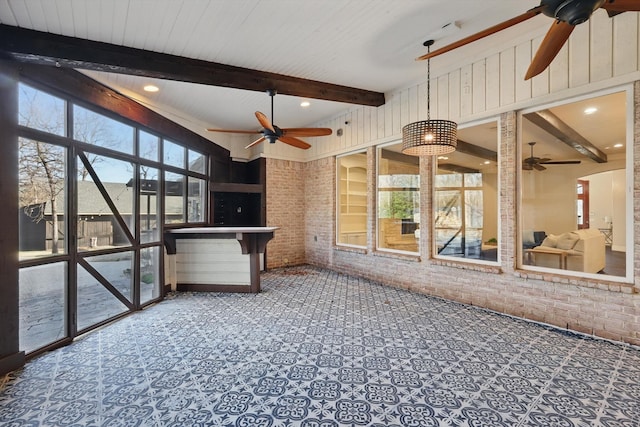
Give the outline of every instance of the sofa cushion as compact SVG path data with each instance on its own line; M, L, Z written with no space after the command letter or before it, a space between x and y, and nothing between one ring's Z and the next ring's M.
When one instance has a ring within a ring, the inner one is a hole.
M546 238L542 242L541 246L553 248L557 247L558 240L558 236L552 234L548 234Z
M558 249L567 250L573 249L580 237L577 233L571 232L567 232L559 236L557 242L556 246Z

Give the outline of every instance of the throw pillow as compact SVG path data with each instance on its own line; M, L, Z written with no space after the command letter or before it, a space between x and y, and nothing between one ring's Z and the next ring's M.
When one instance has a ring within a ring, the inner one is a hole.
M579 236L575 233L571 232L567 232L559 236L556 247L563 250L569 250L573 248L579 239Z
M555 248L557 246L558 240L558 236L552 234L548 234L546 238L543 241L541 245L542 246Z
M527 245L531 245L535 244L535 241L534 234L533 230L523 230L522 235L522 240L523 244Z

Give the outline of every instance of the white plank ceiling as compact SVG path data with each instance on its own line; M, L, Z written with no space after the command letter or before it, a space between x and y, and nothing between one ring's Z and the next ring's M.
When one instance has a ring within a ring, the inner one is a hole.
M534 0L256 0L0 0L0 23L20 27L187 57L387 93L425 79L426 64L413 59L426 52L421 43L430 38L437 39L434 49L517 15L539 4ZM181 122L191 128L219 127L235 129L259 129L253 113L258 110L270 115L269 97L263 93L88 71L90 76L162 113L181 118ZM349 108L347 104L313 100L307 109L300 108L300 98L281 95L275 98L275 122L281 127L308 126L340 113ZM472 46L449 53L432 61L433 72L452 65L464 55L476 55L486 50L496 49L505 39L517 37L525 33L544 34L550 22L547 17L537 17L514 28L488 38ZM160 88L159 93L149 94L142 91L142 85L152 82ZM451 32L443 31L442 26L456 21L460 28Z

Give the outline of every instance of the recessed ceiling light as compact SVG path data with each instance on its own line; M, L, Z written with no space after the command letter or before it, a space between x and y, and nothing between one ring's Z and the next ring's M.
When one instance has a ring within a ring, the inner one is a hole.
M592 114L598 111L599 110L595 107L589 107L584 110L584 112L587 116L588 115Z
M159 90L160 89L156 86L151 84L147 85L146 85L143 87L144 91L149 92L158 92Z
M483 162L485 163L483 164L487 165L491 163L491 162L487 160Z
M624 146L622 143L617 143L616 145L615 143L613 147L616 148L620 148Z
M440 160L447 160L450 159L446 156L438 156L437 159Z
M305 108L310 106L310 102L308 101L302 101L300 104L301 107Z

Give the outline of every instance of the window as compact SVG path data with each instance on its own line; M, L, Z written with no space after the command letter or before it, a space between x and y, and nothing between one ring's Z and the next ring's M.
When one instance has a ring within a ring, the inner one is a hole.
M143 304L158 298L161 296L160 260L163 253L160 246L155 246L141 249L140 254L140 299Z
M366 246L367 242L367 156L365 152L342 156L337 158L338 206L337 243L358 246Z
M420 236L420 191L419 158L414 156L405 155L401 153L401 143L379 147L377 151L378 165L378 191L377 222L378 248L410 252L418 252L418 240Z
M27 352L33 351L39 348L67 337L67 323L66 319L67 307L67 262L57 262L21 268L19 272L19 333L20 349Z
M20 260L59 255L67 252L66 228L67 212L66 205L67 185L66 148L51 144L21 137L19 141L19 219L20 241L19 251Z
M140 237L141 243L157 242L160 240L159 225L159 216L160 212L158 192L159 178L159 173L158 169L145 166L140 166L140 192L139 196L140 212Z
M165 172L165 223L182 223L186 222L185 213L185 203L184 203L186 194L185 190L186 176L181 174L170 172Z
M79 141L128 154L133 154L134 142L134 128L128 125L92 111L74 104L73 109L73 138Z
M131 246L135 230L135 224L133 212L135 191L132 187L133 177L133 167L131 163L85 152L78 159L77 199L77 211L78 215L77 230L77 245L79 251L90 251L114 247Z
M61 136L65 136L66 114L66 102L62 99L36 89L23 83L19 83L19 124L23 126Z
M206 218L204 216L205 211L204 206L206 190L206 181L202 179L189 176L188 179L188 189L187 222L194 223L204 222Z
M159 149L159 137L144 131L140 130L138 133L138 152L140 157L146 159L151 160L156 162L160 160L159 157L160 150Z
M206 172L206 156L196 151L189 149L188 152L189 165L188 166L189 171L205 174Z
M185 148L182 146L173 142L164 139L163 150L163 158L166 165L174 166L183 169L185 168Z
M437 165L434 183L434 252L437 257L451 257L478 260L497 261L498 237L498 156L497 152L498 142L497 122L493 121L458 130L458 146L455 152L437 157Z
M133 124L112 118L24 84L20 84L18 101L19 167L19 282L20 348L28 353L65 342L116 316L134 310L162 296L162 222L183 223L204 223L207 216L208 155L182 145L165 141ZM66 128L72 129L73 135L66 135ZM164 205L161 191L164 187ZM77 236L71 242L68 236Z
M632 123L631 112L630 91L617 91L522 113L521 164L521 193L520 208L521 266L526 269L553 269L569 275L604 277L631 280L633 234L630 226L633 215L630 170L629 162L632 157L632 138L627 123Z
M165 223L202 223L206 221L207 181L206 177L207 165L207 157L201 153L170 141L164 140L164 163L175 168L183 169L181 172L165 171ZM184 162L188 159L188 165Z

